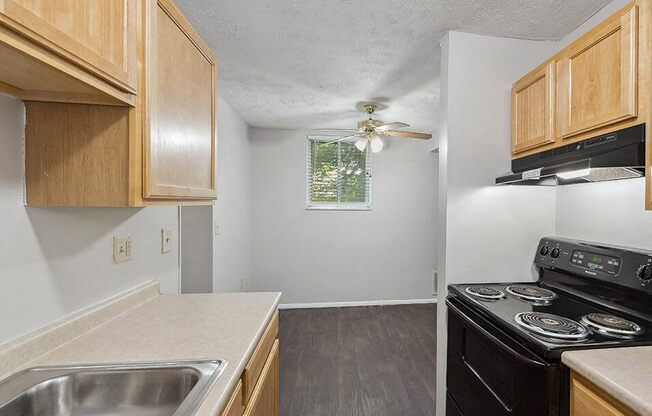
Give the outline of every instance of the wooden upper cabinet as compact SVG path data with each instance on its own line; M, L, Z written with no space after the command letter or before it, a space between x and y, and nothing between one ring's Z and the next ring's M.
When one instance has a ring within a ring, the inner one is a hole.
M562 52L557 61L558 103L557 119L561 137L565 138L632 118L637 117L637 107L638 23L638 6L633 4L605 21Z
M206 46L174 5L169 0L159 0L150 2L149 66L147 70L148 98L146 143L144 197L149 198L175 199L180 198L215 198L215 176L214 167L215 149L216 65L210 49Z
M179 11L169 0L59 0L50 2L59 5L77 5L88 13L87 20L115 21L116 27L123 27L121 18L136 4L137 25L135 49L137 53L136 92L132 106L97 103L50 102L58 100L26 100L25 164L26 168L26 200L29 205L50 206L130 206L196 204L209 204L215 197L216 64L212 54ZM121 53L104 42L92 43L89 36L88 48L106 48L103 53L119 66ZM3 69L15 63L2 55L2 28L0 24L0 81ZM122 11L110 18L102 13L109 4ZM22 0L35 11L42 2L35 0ZM5 4L19 2L5 0ZM97 26L104 29L104 22Z
M543 65L513 85L512 92L512 153L514 154L555 142L554 127L555 97L555 63L552 61Z
M108 93L115 101L104 99L109 103L130 103L129 94L135 94L137 89L137 31L140 5L134 0L2 0L0 4L0 41L7 63L11 63L16 70L0 67L0 82L16 89L18 98L34 100L38 99L69 102L101 102L101 98L93 101L92 96ZM64 92L69 94L66 98L62 98Z

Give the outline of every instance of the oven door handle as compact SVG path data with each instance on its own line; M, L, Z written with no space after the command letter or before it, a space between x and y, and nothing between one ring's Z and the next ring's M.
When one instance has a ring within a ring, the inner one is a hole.
M484 328L475 322L457 307L447 300L446 303L449 309L456 313L459 317L463 319L476 330L483 334L486 337L503 350L509 353L512 358L528 366L533 367L542 368L546 367L546 364L526 357L519 353L496 337Z

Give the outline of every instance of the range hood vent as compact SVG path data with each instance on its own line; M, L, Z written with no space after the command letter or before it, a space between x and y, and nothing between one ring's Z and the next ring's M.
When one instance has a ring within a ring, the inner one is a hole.
M496 178L496 184L529 185L542 185L553 186L571 184L635 178L645 176L645 123L625 129L528 156L512 160L512 172Z

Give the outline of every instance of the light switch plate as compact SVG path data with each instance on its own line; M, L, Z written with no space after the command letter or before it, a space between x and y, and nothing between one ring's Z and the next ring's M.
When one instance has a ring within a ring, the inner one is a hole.
M131 237L113 237L113 257L114 263L121 263L129 261L133 259L133 242Z
M161 250L163 254L171 252L173 248L173 231L170 229L162 229L161 232L161 236L162 240L161 245Z

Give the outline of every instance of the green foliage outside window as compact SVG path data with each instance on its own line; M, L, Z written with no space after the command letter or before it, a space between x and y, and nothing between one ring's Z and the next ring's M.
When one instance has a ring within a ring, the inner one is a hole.
M308 169L309 205L317 206L321 205L346 207L346 205L366 206L370 205L371 176L370 171L370 158L366 150L362 152L355 147L353 143L343 142L331 143L324 141L310 140L310 159Z

